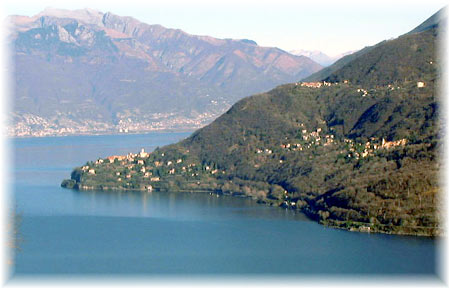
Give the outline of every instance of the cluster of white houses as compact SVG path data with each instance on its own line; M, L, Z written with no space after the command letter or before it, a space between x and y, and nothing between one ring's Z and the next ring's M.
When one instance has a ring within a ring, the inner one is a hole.
M127 179L131 179L133 175L137 174L139 172L144 174L140 176L148 179L152 182L156 182L160 181L160 176L154 176L151 170L155 167L159 167L167 169L167 173L172 175L178 173L191 175L193 177L199 175L198 171L200 168L195 163L183 164L183 159L181 158L165 161L154 161L153 163L154 167L146 165L145 159L149 157L150 153L145 152L143 148L139 154L130 153L126 155L116 155L110 156L104 159L98 159L93 167L86 166L82 167L82 170L92 175L96 174L94 167L102 164L112 164L117 161L119 161L121 166L125 166L129 171L127 174L123 174L119 171L115 171L116 180L120 182ZM219 169L214 169L210 166L202 166L201 169L213 175L218 173ZM166 154L161 153L161 157ZM220 172L224 174L225 170ZM185 153L189 153L188 149Z
M324 82L299 82L295 83L296 86L299 85L302 87L319 88L323 86L331 86L332 84L333 83L322 81Z
M341 151L341 153L346 153L348 158L356 158L354 159L364 158L373 155L375 150L382 149L388 149L400 146L404 146L408 143L406 139L402 139L394 141L387 141L382 137L381 144L378 138L372 138L364 144L360 143L356 143L350 139L344 139L344 142L347 146L347 150ZM302 142L280 144L280 148L291 151L303 151L312 147L313 145L318 146L327 146L335 144L335 136L332 134L321 135L322 129L318 127L315 131L309 132L305 129L302 129ZM271 154L272 150L268 148L258 148L256 151L257 154ZM280 160L280 164L284 161Z
M292 143L283 144L282 143L281 148L286 149L293 151L302 151L302 150L311 148L311 146L316 145L321 145L326 146L330 145L334 143L334 135L332 134L326 134L321 136L322 128L317 128L316 130L308 133L307 129L302 129L301 134L302 132L302 136L303 144L299 143L295 143L291 144Z
M142 177L154 182L160 181L160 177L154 176L151 171L152 167L145 166L144 159L151 155L142 149L140 153L136 154L130 153L124 156L117 156L119 155L110 156L105 159L98 159L92 168L88 165L81 167L82 171L92 175L96 175L95 167L104 163L114 163L116 160L121 162L121 165L125 165L130 171L122 177L122 173L118 171L115 174L119 182L125 179L131 179L133 174L136 174L138 169L143 175ZM404 146L407 142L406 138L395 141L387 141L383 138L380 145L379 139L372 138L364 144L356 143L350 139L344 139L344 142L347 146L347 150L341 151L341 153L345 153L347 157L356 159L363 158L373 155L375 150L382 149L389 149L398 146ZM333 134L326 134L321 136L322 129L318 127L315 131L309 132L305 129L301 130L302 138L301 143L290 143L280 144L281 148L291 151L302 151L311 148L312 145L321 145L326 146L335 143ZM162 166L167 168L167 174L174 174L178 171L183 174L187 174L193 177L198 175L198 169L194 169L197 165L194 163L183 165L183 159L179 158L175 160L166 162L154 161L154 164L157 168ZM202 166L201 169L214 175L218 173L219 169L214 169L210 166ZM273 154L273 149L265 148L255 150L257 154ZM225 170L220 172L224 174Z
M122 155L117 155L109 156L104 159L98 159L95 163L95 165L100 165L105 163L114 163L116 160L121 162L122 165L125 165L127 162L131 164L127 165L128 169L132 169L134 166L134 164L132 164L137 158L142 158L138 160L137 159L137 164L144 165L144 161L143 159L148 157L150 154L148 153L142 148L140 153L136 154L132 153L130 153L124 156ZM83 172L87 172L86 171L90 174L94 175L96 174L95 169L90 167L86 165L81 168ZM142 166L141 171L145 173L146 172L146 168ZM118 173L117 171L116 175L120 175L119 171Z
M298 82L294 84L297 86L313 88L319 88L323 86L328 86L341 84L339 82L333 83L332 83L324 81L322 82ZM422 81L417 81L417 86L418 88L422 88L426 86L426 83ZM389 84L388 87L392 90L396 89L400 89L400 87ZM364 92L363 96L366 96L368 92L364 89L358 89L358 92ZM349 83L348 79L343 81L344 85Z
M344 142L348 144L348 152L347 157L356 159L368 157L373 155L376 150L383 149L390 149L399 146L404 146L408 143L406 139L402 139L395 141L386 141L383 137L380 146L378 139L372 138L367 142L365 143L362 151L357 152L356 146L360 146L364 145L360 143L356 144L353 140L349 139L344 139ZM342 150L341 153L345 153Z

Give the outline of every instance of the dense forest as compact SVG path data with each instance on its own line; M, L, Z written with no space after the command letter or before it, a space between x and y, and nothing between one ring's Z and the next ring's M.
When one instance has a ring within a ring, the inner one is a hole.
M251 197L261 203L302 211L315 220L329 226L361 231L434 236L440 234L439 217L439 152L442 146L440 138L438 90L441 59L436 52L440 29L435 25L423 31L407 34L396 39L382 42L362 55L358 56L319 82L310 83L302 82L279 86L271 91L246 98L236 103L232 108L209 125L197 131L181 142L157 149L151 154L142 153L96 160L74 170L70 180L64 180L61 186L78 189L97 189L206 191Z

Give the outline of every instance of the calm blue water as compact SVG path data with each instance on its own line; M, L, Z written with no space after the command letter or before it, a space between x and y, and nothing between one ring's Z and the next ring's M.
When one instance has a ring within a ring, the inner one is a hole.
M61 180L69 177L73 167L81 165L87 161L110 155L137 152L142 148L150 151L157 147L186 138L190 133L152 133L142 135L54 137L48 138L14 139L13 192L17 210L23 218L20 225L21 249L15 256L15 277L36 274L221 274L401 274L436 275L439 248L436 239L357 233L327 228L310 221L300 214L295 214L291 211L259 205L248 199L196 193L155 193L79 192L60 188Z

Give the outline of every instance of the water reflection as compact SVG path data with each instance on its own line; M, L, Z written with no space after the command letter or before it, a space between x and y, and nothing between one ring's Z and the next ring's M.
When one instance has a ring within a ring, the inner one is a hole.
M221 195L220 197L215 194L191 192L151 192L129 191L72 191L74 201L89 208L88 213L98 215L118 216L147 217L166 218L187 220L220 219L240 218L244 217L249 218L266 219L308 220L303 214L289 210L278 208L269 207L265 205L258 204L253 199Z

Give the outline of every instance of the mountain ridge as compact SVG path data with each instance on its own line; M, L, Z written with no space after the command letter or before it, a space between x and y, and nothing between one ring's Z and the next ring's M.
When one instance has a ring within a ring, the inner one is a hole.
M34 135L129 131L138 132L165 129L191 129L200 127L211 121L238 99L285 82L291 82L320 69L320 65L305 57L294 56L280 49L258 46L251 40L218 39L208 36L195 36L178 29L170 29L162 26L143 23L131 17L123 17L110 13L103 13L91 10L68 11L64 10L48 10L33 17L11 16L10 20L17 23L10 37L14 48L16 87L14 112L12 116L15 127L10 130L13 135ZM42 87L37 88L34 78L42 78ZM78 86L71 86L72 80ZM40 72L33 68L40 67Z
M393 41L391 40L385 40L381 42L372 46L368 46L349 55L343 57L331 65L301 80L304 81L320 81L324 80L328 78L335 72L344 67L349 63L355 59L370 52L373 49L382 45L388 41ZM444 7L438 11L428 18L422 23L416 27L412 30L398 37L400 37L418 32L422 32L433 28L437 28L438 26L442 29L446 29L447 24L447 18L448 8Z

